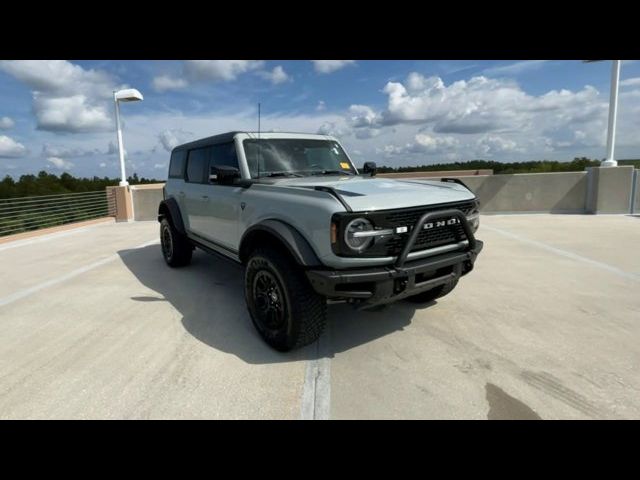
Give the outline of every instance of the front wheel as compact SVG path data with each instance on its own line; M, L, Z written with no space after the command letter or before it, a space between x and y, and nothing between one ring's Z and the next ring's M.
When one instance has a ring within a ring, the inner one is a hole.
M245 297L250 316L256 328L266 342L275 349L284 352L315 342L323 332L326 321L326 300L312 289L304 273L288 255L275 249L261 248L255 251L248 260L245 271Z

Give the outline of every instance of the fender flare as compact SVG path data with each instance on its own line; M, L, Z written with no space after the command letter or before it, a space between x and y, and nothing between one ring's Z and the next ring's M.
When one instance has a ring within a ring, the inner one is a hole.
M279 220L269 219L261 222L250 227L243 235L240 244L239 254L240 260L244 263L248 256L252 238L257 234L264 233L271 235L281 242L293 256L298 265L305 267L310 267L321 266L322 264L315 252L307 240L292 226Z
M177 201L173 198L169 198L160 202L158 213L158 220L160 223L165 216L165 211L168 211L171 221L176 230L181 234L186 234L183 221Z

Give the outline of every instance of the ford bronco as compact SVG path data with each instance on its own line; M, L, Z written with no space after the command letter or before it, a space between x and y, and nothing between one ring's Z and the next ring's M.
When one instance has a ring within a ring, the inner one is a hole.
M327 301L346 301L361 309L375 308L401 299L425 303L445 295L453 290L462 276L470 272L483 245L474 235L479 225L479 204L474 194L458 180L429 181L377 178L375 163L368 161L360 172L337 140L331 136L289 133L230 132L181 145L172 150L168 178L158 213L162 254L170 267L181 267L190 263L194 247L221 255L244 265L244 294L251 319L264 340L276 350L286 351L311 343L320 336L325 327Z

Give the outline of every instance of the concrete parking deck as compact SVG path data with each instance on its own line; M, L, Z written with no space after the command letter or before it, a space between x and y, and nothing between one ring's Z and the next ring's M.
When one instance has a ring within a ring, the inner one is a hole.
M0 245L0 418L490 418L640 418L640 217L626 216L517 215L483 217L478 237L486 242L474 272L462 280L453 294L424 307L400 302L381 312L356 312L344 304L329 307L329 330L319 343L290 354L279 354L262 343L247 316L242 290L242 268L197 251L190 267L173 271L164 264L157 241L158 225L154 222L99 225Z

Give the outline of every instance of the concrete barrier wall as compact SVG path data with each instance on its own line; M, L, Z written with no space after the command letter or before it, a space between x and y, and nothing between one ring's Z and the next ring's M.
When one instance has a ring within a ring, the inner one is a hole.
M593 167L587 169L589 176L589 182L588 193L586 201L586 212L600 214L630 213L632 206L632 197L634 170L633 166L621 166L617 167Z
M636 214L640 214L640 170L635 170L635 188L634 192L635 196L634 200L633 213Z
M587 190L587 172L564 172L562 173L518 174L461 177L462 181L477 195L481 203L481 209L483 213L507 213L512 212L549 213L584 213Z
M446 172L446 177L459 178L480 198L482 213L629 213L633 204L635 214L640 213L640 174L635 176L635 197L632 203L633 167L603 168L596 167L583 172L540 173L532 174L486 175L452 175L453 172ZM162 188L165 184L153 184L131 186L134 220L156 220L158 206L163 198ZM426 178L414 176L405 178L424 179ZM438 180L442 177L434 177L429 179Z
M134 220L141 221L156 220L157 218L158 207L163 198L163 189L164 184L151 184L147 185L136 185L130 187L132 196Z
M443 171L419 172L386 173L381 173L376 176L387 178L431 178L472 176L485 175L493 175L493 169L482 169L480 170L465 170Z

